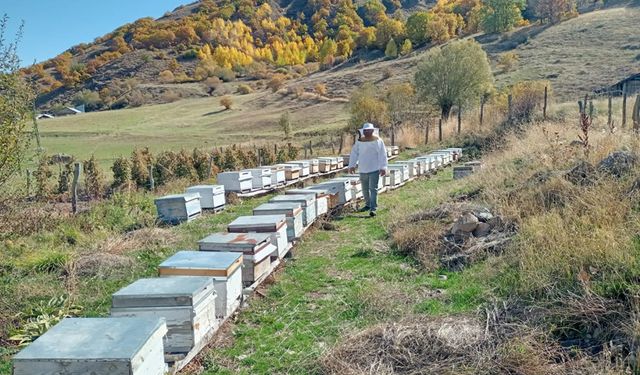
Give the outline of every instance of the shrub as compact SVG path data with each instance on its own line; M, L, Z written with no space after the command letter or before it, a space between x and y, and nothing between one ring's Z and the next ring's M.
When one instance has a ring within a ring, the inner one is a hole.
M233 102L230 96L223 96L220 100L220 105L222 105L225 109L226 110L230 110L232 107Z
M287 154L285 148L279 148L276 157L276 163L284 163L288 160L287 158Z
M400 55L404 56L410 54L413 48L411 41L409 39L405 39L405 40L402 45L400 52Z
M512 103L511 114L513 119L524 121L527 121L531 119L535 111L542 108L544 97L544 91L545 87L548 87L548 98L551 98L551 86L550 82L542 80L537 81L525 81L519 82L512 86L509 90L512 96Z
M215 69L214 74L216 76L225 82L230 82L234 81L236 77L234 72L231 70L232 69L219 67Z
M386 80L392 77L393 73L391 69L392 68L386 67L383 70L382 74L382 78Z
M292 86L289 86L288 88L288 92L293 95L297 98L301 97L304 93L304 87L300 85L296 85Z
M577 16L576 5L576 0L537 0L535 7L536 16L545 21L553 23L557 23L563 20Z
M128 158L122 157L118 157L114 162L112 166L113 178L113 182L112 186L115 188L122 188L127 189L130 187L131 175L131 164Z
M153 162L153 158L151 153L148 148L139 149L137 148L132 151L131 158L131 175L133 180L138 188L142 188L149 187L149 166L151 166Z
M175 81L175 77L172 71L168 70L165 70L160 73L159 72L159 77L162 82L165 83L172 83Z
M498 59L498 65L502 67L503 71L506 72L511 71L516 64L518 63L519 59L518 55L514 52L507 52L502 54L501 54Z
M216 90L220 90L219 89L222 85L222 81L217 77L209 77L204 81L203 86L208 95L212 96Z
M198 51L196 49L192 48L183 53L181 56L182 59L188 60L192 60L196 59L198 55Z
M284 135L284 139L290 139L291 135L291 125L290 116L288 112L284 112L281 116L278 122L278 124Z
M398 49L396 44L393 38L391 38L387 44L386 47L385 52L385 56L388 58L394 58L398 57Z
M185 178L193 181L197 180L197 174L194 165L193 154L186 151L187 150L182 149L177 155L175 172L175 176L179 178Z
M267 87L271 89L274 93L278 91L283 86L286 79L286 77L282 74L274 74L271 78L267 84Z
M88 196L95 199L100 198L104 193L105 179L104 175L98 165L96 159L93 154L90 159L84 162L83 170L84 174L84 182L86 191Z
M327 94L327 90L326 85L322 83L319 83L314 86L314 91L319 95L324 96Z
M228 171L233 171L237 169L238 163L236 156L235 149L235 145L232 147L228 147L224 152L224 156L222 166L223 170Z
M193 166L195 170L198 180L205 180L210 177L211 172L210 167L210 163L211 155L206 152L196 148L194 148L192 155Z
M46 155L42 155L39 160L38 165L34 173L35 180L36 186L36 197L40 199L46 200L51 196L52 192L52 187L49 180L52 176L52 172L50 166L50 158Z
M253 90L249 85L245 84L240 84L237 89L238 93L242 95L246 95L252 93L253 91Z
M171 103L180 100L181 97L179 93L173 90L168 90L164 92L163 91L161 98L164 103Z
M526 2L522 0L485 0L481 13L481 22L483 30L488 33L503 32L508 31L523 21L522 14L522 10L524 9Z
M84 105L86 111L91 111L99 109L103 106L103 102L98 92L89 90L83 90L76 94L73 99L73 104L76 106Z
M258 151L263 165L270 165L275 163L276 162L276 158L272 148L263 146L258 149Z
M287 146L287 151L286 153L288 160L296 160L298 157L300 149L294 146L290 143L288 143Z
M58 184L58 188L57 193L59 194L63 194L70 191L71 187L73 172L73 159L71 162L65 163L61 170L59 174Z
M158 155L154 164L154 179L157 185L163 185L167 183L175 178L175 172L177 165L177 154L172 151L164 151Z

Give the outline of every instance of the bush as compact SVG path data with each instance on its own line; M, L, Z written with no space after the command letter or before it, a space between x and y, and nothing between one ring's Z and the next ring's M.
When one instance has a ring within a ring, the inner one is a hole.
M169 70L165 70L160 73L159 74L159 79L164 83L172 83L175 81L175 77L173 73Z
M58 182L58 187L57 194L63 194L70 191L73 175L73 165L74 163L73 160L71 162L65 163L60 172Z
M238 93L242 95L246 95L252 93L253 91L253 90L249 85L245 84L240 84L237 89Z
M545 87L548 87L548 99L552 95L550 82L542 80L537 81L525 81L519 82L512 86L509 90L512 96L512 103L511 114L513 119L523 121L527 121L532 118L536 110L540 110L542 108L544 99L544 91Z
M314 86L314 91L319 95L324 96L327 94L327 90L326 85L322 83L319 83Z
M212 96L216 90L220 90L219 89L222 85L222 81L217 77L209 77L203 82L203 86L208 95Z
M193 154L188 152L183 149L177 155L175 172L175 176L179 178L185 178L191 181L197 180L197 174L194 165Z
M228 147L224 152L224 156L222 166L223 170L228 171L234 171L237 169L238 163L236 156L235 149L235 145L232 147Z
M299 148L298 148L294 146L290 143L287 144L287 149L286 153L288 160L296 160L298 157L300 151Z
M225 109L226 110L230 110L232 107L233 102L230 96L223 96L220 100L220 105L222 105Z
M83 90L76 94L73 99L73 104L76 106L84 105L86 111L91 111L99 109L103 106L103 102L98 92L94 91L87 90Z
M267 84L267 87L271 89L274 93L278 91L283 86L285 81L286 81L286 77L282 74L274 74L271 78Z
M95 199L100 198L104 194L105 180L104 174L102 172L97 163L97 160L93 154L90 159L84 162L83 168L84 176L84 182L87 195L91 198Z
M501 66L503 71L506 72L511 71L516 64L518 63L519 59L518 55L514 52L507 52L502 54L501 54L498 59L498 65Z
M177 154L172 151L164 151L158 155L154 164L154 178L156 185L163 185L167 183L175 178L175 172L177 165Z
M183 53L181 56L182 59L188 60L192 60L196 59L198 55L198 51L196 49L192 48Z
M231 70L232 69L219 67L215 69L214 74L216 76L225 82L231 82L235 80L236 76L234 72Z
M287 140L291 138L291 125L290 116L288 112L286 112L281 115L278 124L284 135L284 139Z
M122 157L118 157L114 162L112 167L113 177L113 182L112 186L117 189L120 188L128 189L130 187L131 177L131 164L128 158Z
M151 166L153 162L153 158L151 153L148 148L140 149L137 148L132 151L131 158L131 172L132 178L138 188L149 188L149 166Z
M211 173L210 167L210 163L211 155L208 153L199 149L195 148L193 151L192 156L193 166L195 170L198 180L202 181L208 179Z
M393 76L393 72L392 71L389 67L385 67L383 70L382 74L382 78L385 80L390 78Z
M36 197L44 200L48 199L51 195L53 190L49 180L52 176L52 172L50 166L50 158L46 155L42 155L39 160L38 165L34 173L35 180L36 186Z

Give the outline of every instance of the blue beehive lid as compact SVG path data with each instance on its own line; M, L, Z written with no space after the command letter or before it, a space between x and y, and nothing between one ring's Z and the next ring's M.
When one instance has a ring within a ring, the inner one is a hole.
M229 277L242 264L243 260L242 253L236 252L211 252L189 251L179 251L159 265L159 271L160 275L167 276L181 275L186 276L198 276Z
M181 306L194 306L204 297L213 292L213 280L209 277L176 276L168 278L152 278L140 279L121 289L112 295L112 306L116 308L119 307L144 307Z

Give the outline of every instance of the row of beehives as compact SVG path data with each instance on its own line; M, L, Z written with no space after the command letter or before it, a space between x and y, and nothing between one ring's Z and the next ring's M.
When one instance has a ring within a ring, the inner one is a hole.
M227 233L214 233L199 241L199 251L179 251L158 266L158 278L140 279L112 295L111 318L68 318L63 320L14 357L13 366L15 375L64 374L164 374L172 363L172 371L182 366L207 343L223 321L237 311L243 297L243 287L251 290L273 271L308 227L319 217L340 206L357 201L362 195L359 175L345 175L302 189L292 189L255 208L252 216L240 216L227 226ZM462 150L453 148L389 165L389 173L381 182L379 189L394 188L417 176L427 174L458 159Z

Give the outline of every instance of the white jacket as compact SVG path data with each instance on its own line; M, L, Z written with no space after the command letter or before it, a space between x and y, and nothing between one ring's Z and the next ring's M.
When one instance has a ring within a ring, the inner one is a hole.
M379 137L378 140L367 142L356 141L352 149L349 160L349 168L355 168L358 164L360 173L368 173L381 170L386 170L388 165L387 154L384 143Z

